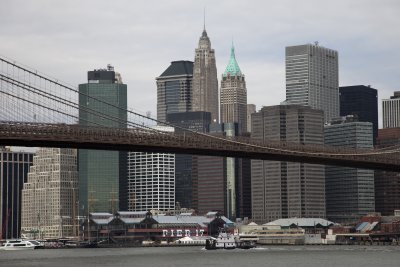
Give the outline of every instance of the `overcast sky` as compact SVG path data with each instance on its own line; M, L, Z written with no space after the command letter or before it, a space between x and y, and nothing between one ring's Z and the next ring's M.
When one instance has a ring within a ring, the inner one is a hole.
M285 46L297 45L319 41L319 45L339 51L339 82L340 86L361 84L370 85L378 90L380 107L382 98L389 98L395 90L399 90L400 68L400 0L281 0L277 1L257 0L237 1L213 0L162 0L133 1L111 0L106 1L94 0L0 0L0 54L75 86L86 81L87 71L97 68L105 68L110 62L120 74L128 87L128 104L132 109L143 112L150 111L156 116L156 88L155 79L175 60L194 60L194 52L203 28L203 9L206 8L206 28L216 55L219 80L228 61L232 39L235 45L236 57L247 82L248 102L256 104L258 110L261 106L276 105L285 99Z

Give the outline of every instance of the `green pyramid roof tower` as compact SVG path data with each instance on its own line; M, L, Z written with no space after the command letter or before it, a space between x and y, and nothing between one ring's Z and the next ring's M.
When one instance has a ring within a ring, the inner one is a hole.
M235 56L235 52L233 44L232 45L230 59L228 64L226 68L224 74L223 72L223 77L227 77L228 75L233 76L237 76L242 75L240 68L236 60Z

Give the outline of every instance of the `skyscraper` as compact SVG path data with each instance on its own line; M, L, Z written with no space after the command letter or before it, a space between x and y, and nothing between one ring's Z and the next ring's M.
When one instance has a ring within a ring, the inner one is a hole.
M255 113L256 111L256 105L254 104L247 104L247 132L251 133L251 114Z
M192 102L192 90L193 68L193 62L180 60L182 61L173 61L169 67L158 77L156 78L157 86L157 120L165 122L168 114L191 111L192 107L191 100Z
M348 167L326 166L326 210L328 219L340 223L355 223L363 216L375 211L374 190L374 170L369 170L352 168ZM356 117L349 115L349 116L333 120L330 125L326 125L324 130L325 134L325 144L331 146L351 147L357 149L373 148L373 126L371 122L359 122Z
M382 100L383 122L383 128L391 128L400 127L400 91L396 91L393 96L390 97L390 99L384 99Z
M239 127L239 133L247 132L247 92L246 88L245 77L242 73L236 60L234 47L232 44L230 59L225 71L222 76L220 97L221 123L238 123Z
M378 132L378 95L377 90L369 86L359 85L353 86L347 86L339 88L340 100L340 116L344 116L351 115L357 116L359 122L371 122L373 125L373 140L375 145Z
M21 203L23 185L26 181L28 176L29 167L32 163L34 153L24 152L16 152L4 147L0 147L0 239L19 238L21 229Z
M315 109L319 109L324 111L325 122L329 122L331 119L339 116L339 99L338 76L338 52L315 44L302 45L286 47L286 100L287 104L293 104L310 106Z
M59 148L40 148L33 159L33 164L30 169L27 181L22 192L22 230L27 233L38 232L40 238L50 238L78 236L78 223L76 220L79 213L79 209L77 205L78 189L77 151L73 149Z
M240 135L243 133L247 132L247 95L245 77L240 68L236 60L234 47L232 43L230 58L229 62L222 76L221 85L220 98L221 122L223 126L225 134L232 137ZM235 219L238 213L239 201L239 182L243 173L239 172L239 168L242 161L237 159L228 157L226 160L226 171L227 183L226 187L227 193L227 208L227 216L231 219Z
M126 163L127 159L126 152L93 150L79 149L79 197L80 205L84 205L85 209L89 208L91 212L100 211L105 212L119 209L122 210L127 210L127 168ZM83 126L97 126L99 125L111 127L122 128L127 128L127 85L123 84L120 74L114 71L114 67L108 66L108 69L100 69L88 72L88 83L78 85L80 94L79 101L80 108L79 113L79 124ZM95 112L99 112L113 118L109 119L104 116L96 116Z
M218 97L218 86L216 62L214 49L211 48L211 42L204 27L202 35L200 38L198 48L195 49L195 57L193 69L193 83L192 106L192 111L205 111L211 113L211 118L213 122L219 122Z
M375 171L375 210L380 213L384 216L390 216L394 214L394 210L400 210L400 173L398 172ZM381 149L396 146L400 146L400 127L395 128L391 128L379 129L377 143L377 147Z
M314 217L321 218L325 217L325 170L324 166L320 165L301 163L272 161L252 160L251 166L252 217L256 223L264 223L281 218L300 217ZM283 141L304 144L323 144L323 130L324 118L322 110L316 110L306 106L290 105L281 105L277 106L264 107L258 112L252 114L252 133L251 137L257 140Z
M195 191L194 186L192 173L193 169L193 160L192 155L180 154L175 154L175 201L179 203L182 208L193 208L193 192ZM208 112L196 111L198 112L187 112L168 114L167 117L167 121L181 128L203 133L208 133L210 129L211 118L211 114ZM179 133L183 130L176 128L176 132Z
M175 154L159 153L135 152L128 152L128 185L129 205L128 209L131 211L141 211L156 210L165 211L175 209ZM175 128L164 126L154 126L154 129L167 132L173 132Z

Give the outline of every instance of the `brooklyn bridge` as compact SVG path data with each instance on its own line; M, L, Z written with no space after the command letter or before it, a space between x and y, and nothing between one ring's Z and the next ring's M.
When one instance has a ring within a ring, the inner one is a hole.
M103 105L107 105L118 112L125 112L128 116L123 121L118 117L79 105L79 98L83 96L75 87L38 72L6 58L0 56L0 145L36 147L62 147L107 150L156 152L236 157L262 160L285 161L332 165L392 171L400 171L400 147L396 146L383 149L354 149L342 147L332 147L320 145L289 143L269 140L259 140L243 137L230 137L200 133L187 129L156 120L129 109L124 110L111 103L85 95L89 101L97 101ZM101 119L101 123L91 123L89 127L80 125L79 110ZM165 132L153 127L155 125L173 126L176 132Z

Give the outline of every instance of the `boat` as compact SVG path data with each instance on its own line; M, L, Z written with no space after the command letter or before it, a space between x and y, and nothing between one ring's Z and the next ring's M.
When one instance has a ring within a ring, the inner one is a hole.
M255 248L257 243L259 239L256 235L252 234L239 234L239 236L235 238L237 238L237 247L242 249L246 249Z
M224 230L220 230L219 234L217 238L211 237L210 238L206 240L206 244L205 247L207 250L222 249L235 249L236 247L236 243L235 239L233 235Z
M37 249L45 247L39 242L35 240L34 240L15 239L11 240L6 240L6 242L0 248L0 250L22 250Z
M207 250L222 249L236 249L234 248L247 249L254 248L256 245L256 240L258 240L257 236L251 235L234 235L230 233L223 229L222 230L221 229L217 238L211 237L206 240L206 244L205 247Z

